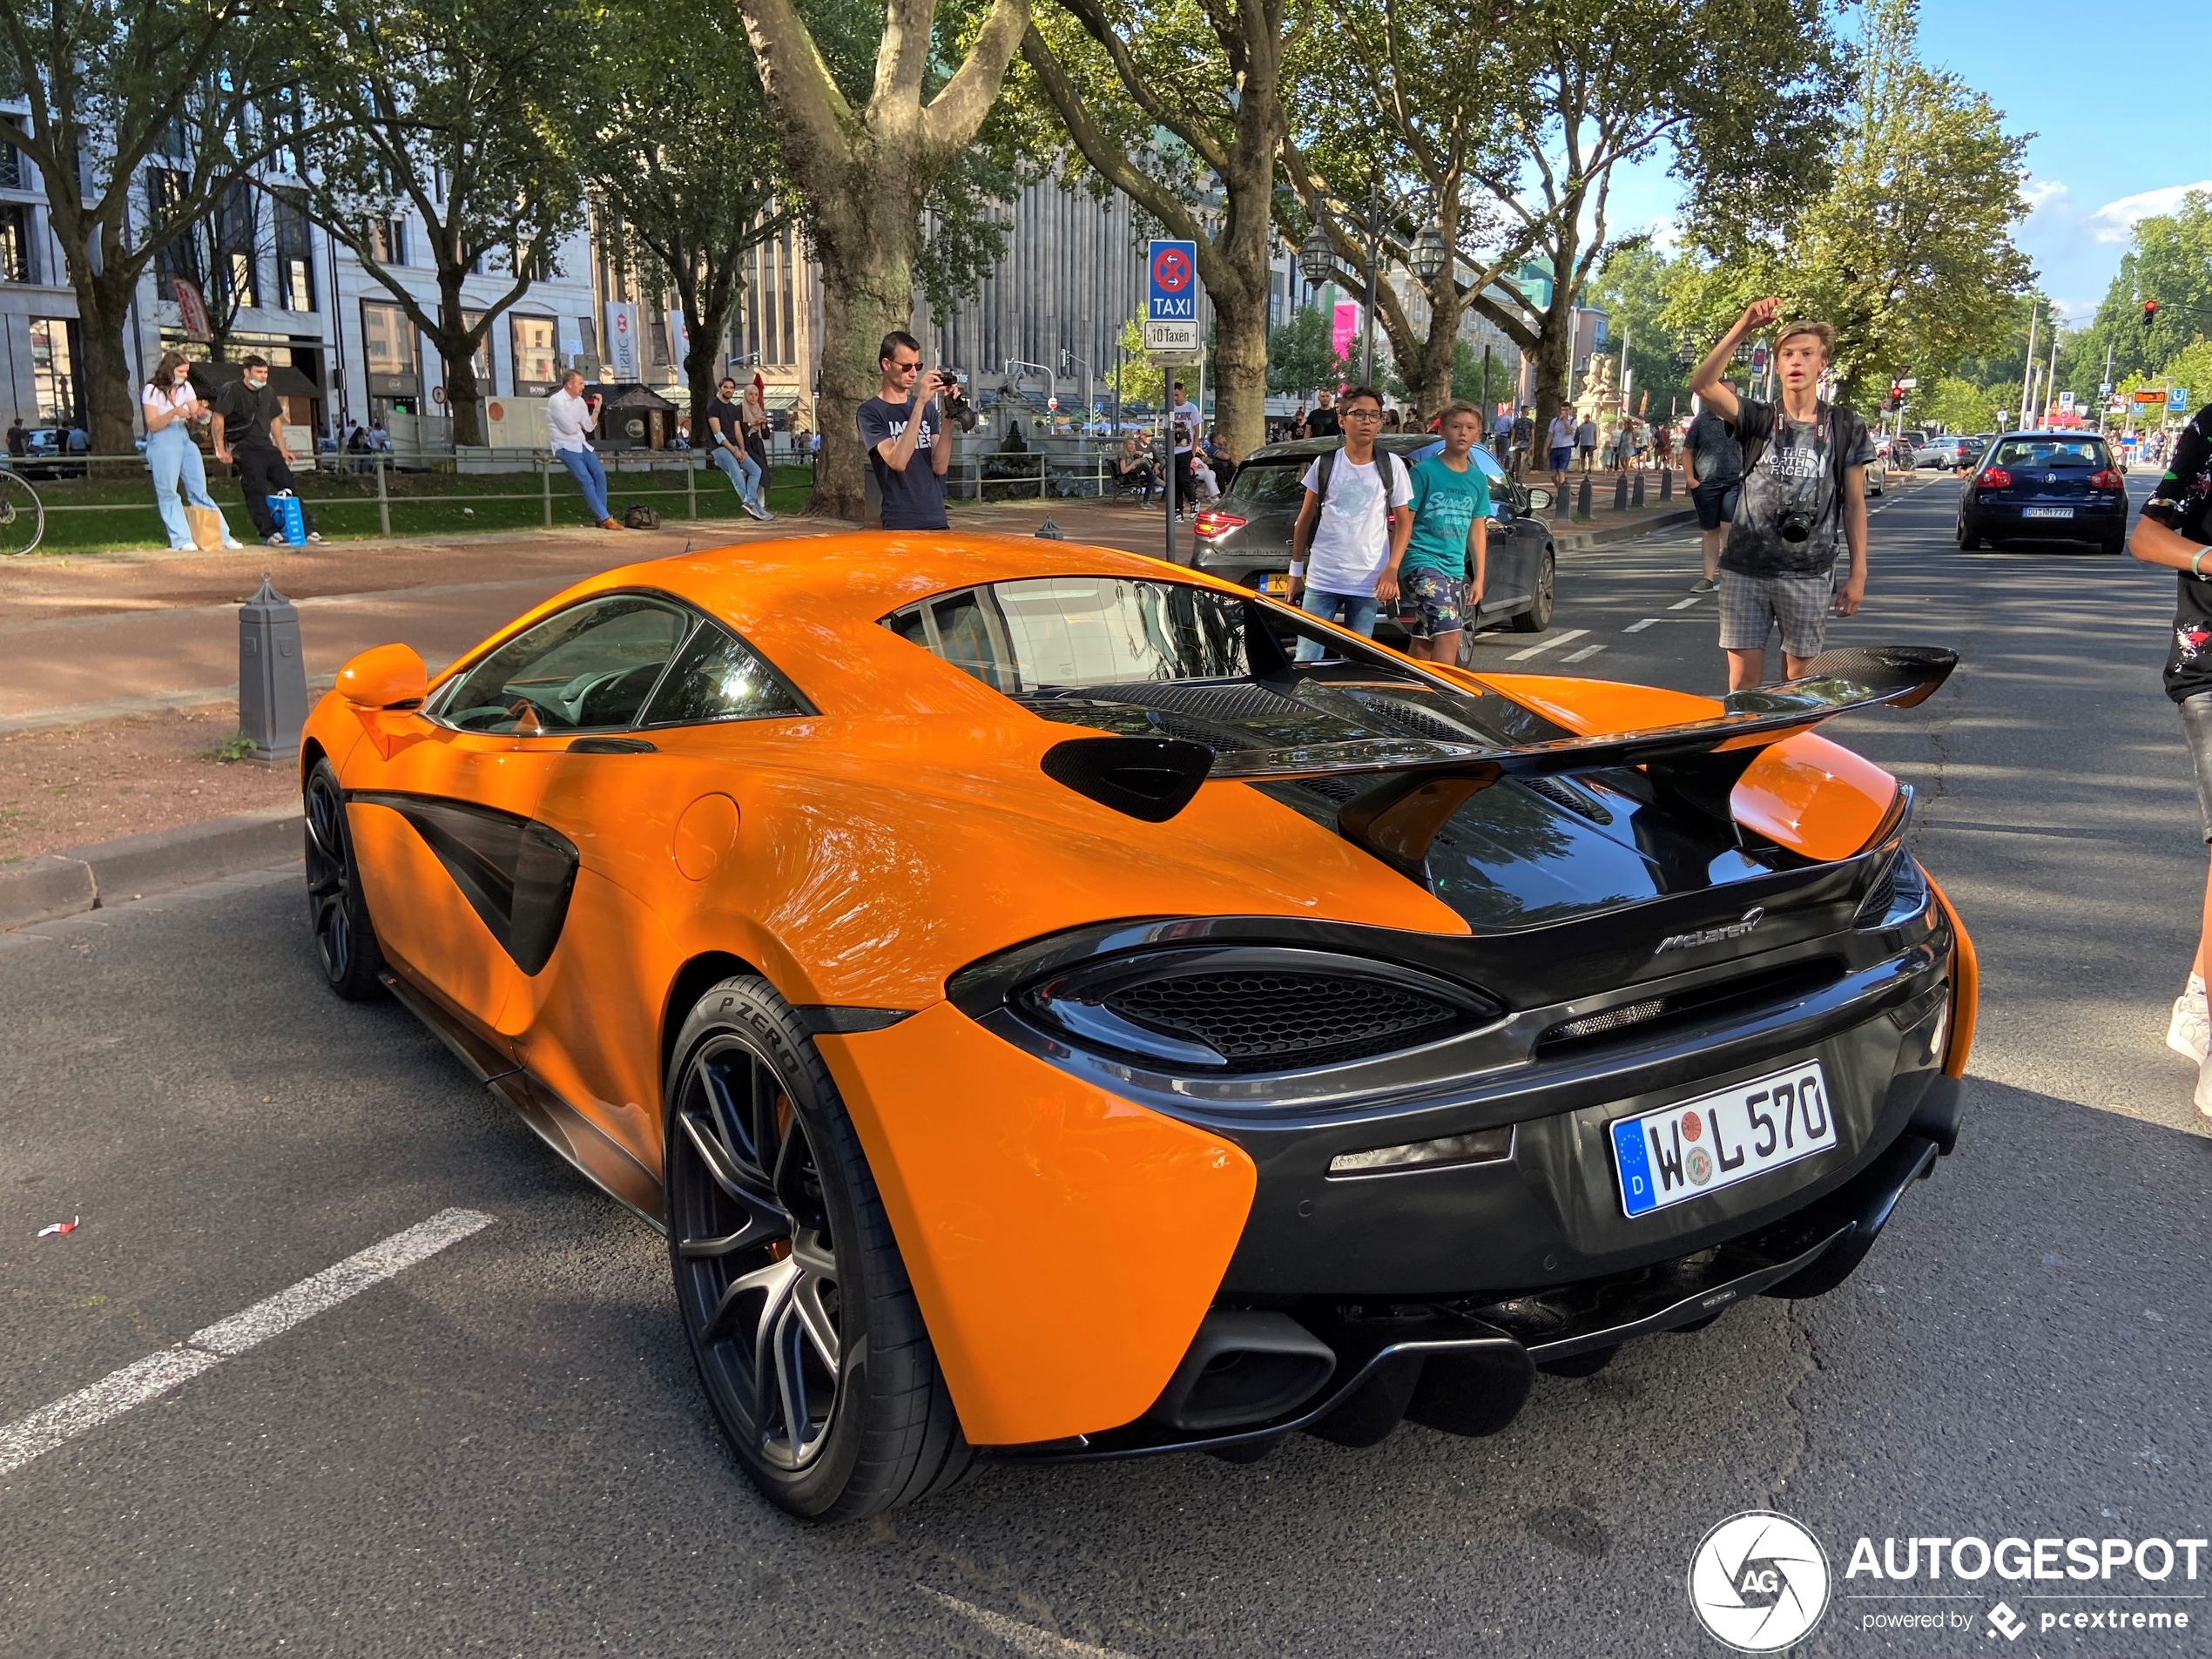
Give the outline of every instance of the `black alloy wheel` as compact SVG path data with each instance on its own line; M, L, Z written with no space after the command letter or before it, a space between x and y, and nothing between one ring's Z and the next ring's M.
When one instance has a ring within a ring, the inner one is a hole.
M826 1068L796 1015L765 981L748 975L724 981L697 1003L679 1035L668 1088L664 1154L665 1212L678 1312L716 1419L756 1485L780 1507L805 1518L846 1520L875 1513L951 1487L972 1464L859 1141Z
M1543 554L1528 607L1511 618L1510 624L1513 631L1524 633L1541 632L1550 626L1554 611L1555 593L1555 555L1548 546Z
M381 993L382 957L360 887L341 786L327 759L316 761L304 792L305 861L311 935L327 981L338 995L350 1001L368 1000Z

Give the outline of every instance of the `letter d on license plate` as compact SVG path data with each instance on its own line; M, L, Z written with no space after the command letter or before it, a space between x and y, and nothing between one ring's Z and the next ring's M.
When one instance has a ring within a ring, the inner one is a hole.
M1761 1078L1654 1112L1609 1124L1624 1211L1632 1217L1719 1190L1838 1145L1837 1131L1820 1063L1809 1059Z

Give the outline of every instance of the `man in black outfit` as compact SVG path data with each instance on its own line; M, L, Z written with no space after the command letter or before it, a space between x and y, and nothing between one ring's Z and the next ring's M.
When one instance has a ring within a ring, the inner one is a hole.
M284 413L281 399L268 386L269 366L263 357L252 354L242 361L240 379L223 388L214 401L212 435L216 461L233 465L240 480L247 509L266 545L277 546L286 543L280 520L267 501L271 494L298 493L282 434ZM307 541L315 544L323 541L301 503Z
M1332 406L1332 393L1324 388L1318 392L1317 407L1307 417L1307 436L1311 438L1338 437L1342 436L1342 427L1338 412Z

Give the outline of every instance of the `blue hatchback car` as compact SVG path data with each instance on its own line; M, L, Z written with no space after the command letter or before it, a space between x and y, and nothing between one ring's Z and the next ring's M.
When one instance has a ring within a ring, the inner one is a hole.
M1960 490L1956 539L1961 550L2020 538L2089 542L2107 556L2124 551L2128 528L2128 501L2124 480L2103 437L2073 432L2027 432L2001 435L1991 445Z

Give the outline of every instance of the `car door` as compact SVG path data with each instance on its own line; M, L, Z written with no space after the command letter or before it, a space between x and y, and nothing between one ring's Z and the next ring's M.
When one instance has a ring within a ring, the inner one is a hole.
M1477 625L1484 626L1528 608L1543 549L1542 526L1522 511L1525 496L1493 455L1480 444L1470 452L1473 462L1481 469L1492 496L1492 512L1487 533L1485 589Z
M520 1056L533 1076L657 1176L661 1160L659 1105L663 1000L678 968L697 949L699 908L711 894L727 893L743 816L745 743L735 726L788 721L813 714L813 707L747 644L718 623L699 616L678 654L624 734L577 741L549 765L536 810L540 822L578 848L579 866L565 925L541 972L531 977L516 1011ZM741 943L717 933L713 948L735 951Z
M428 990L496 1050L510 1054L535 1006L530 983L548 962L566 924L582 855L574 839L543 820L540 801L576 744L628 729L697 619L688 610L660 596L625 593L594 597L556 612L495 648L438 691L424 711L381 744L357 746L341 779L369 916L388 956L415 988Z

